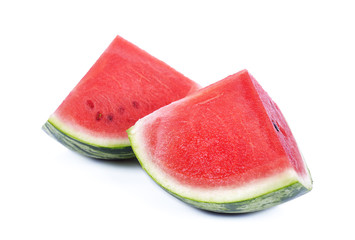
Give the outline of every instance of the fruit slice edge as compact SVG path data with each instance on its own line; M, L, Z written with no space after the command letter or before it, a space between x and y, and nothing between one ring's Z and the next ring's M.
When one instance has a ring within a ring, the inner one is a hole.
M293 199L306 193L311 190L303 185L299 180L295 171L290 169L280 174L243 187L227 189L201 189L194 187L187 187L182 185L170 178L151 162L146 154L144 141L140 140L139 128L142 127L144 119L138 121L136 125L127 130L128 136L130 140L132 148L136 156L142 167L153 180L161 187L172 195L188 204L201 209L214 212L229 213L239 213L259 211Z
M93 158L104 159L127 159L134 158L135 156L130 145L118 145L111 147L96 146L90 143L85 142L80 140L65 132L64 132L49 120L43 125L42 129L49 135L57 140L62 144L68 148L85 156Z

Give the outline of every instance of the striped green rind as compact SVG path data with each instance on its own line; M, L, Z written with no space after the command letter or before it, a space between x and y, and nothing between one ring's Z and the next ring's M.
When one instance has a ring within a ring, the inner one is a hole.
M262 210L281 204L298 197L310 191L310 189L305 188L301 183L297 182L291 184L282 188L276 190L253 198L240 201L230 202L207 202L190 199L173 192L166 188L155 179L143 166L141 161L137 155L137 158L143 168L147 173L159 186L172 195L182 201L194 207L204 210L220 213L241 213L254 212Z
M100 146L91 145L78 140L68 135L61 131L48 121L41 127L47 134L55 138L59 142L68 148L85 156L98 159L127 159L134 158L135 156L132 150L131 146L104 147Z
M308 189L302 184L296 180L294 180L285 185L254 197L247 199L243 199L235 201L227 202L212 202L188 198L170 190L157 180L146 168L144 163L146 159L142 159L142 155L138 149L139 144L137 142L135 145L135 137L133 133L131 133L133 127L127 130L128 136L131 142L132 148L135 153L137 159L142 167L146 172L159 186L172 195L182 201L194 207L205 210L213 212L224 213L241 213L254 212L262 210L281 204L298 197L310 191L312 187Z
M242 213L253 212L263 210L275 206L293 199L302 195L308 192L309 190L299 183L297 182L292 184L263 195L254 198L241 201L233 202L219 203L207 202L203 202L185 198L167 190L171 194L184 202L197 208L214 212L225 213Z

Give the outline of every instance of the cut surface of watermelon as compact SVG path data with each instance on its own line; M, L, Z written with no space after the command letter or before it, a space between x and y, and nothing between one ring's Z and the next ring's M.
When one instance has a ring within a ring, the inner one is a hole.
M231 213L257 211L276 205L301 195L311 190L312 182L309 172L297 146L296 142L286 121L278 107L250 74L244 70L196 92L184 98L168 105L139 120L128 132L132 147L143 168L159 185L178 198L196 207L211 211Z
M69 148L90 157L107 159L126 158L134 157L126 131L130 127L140 118L167 104L184 97L198 89L198 85L163 62L155 58L131 43L122 38L117 36L88 72L75 87L48 120L43 127L45 131Z

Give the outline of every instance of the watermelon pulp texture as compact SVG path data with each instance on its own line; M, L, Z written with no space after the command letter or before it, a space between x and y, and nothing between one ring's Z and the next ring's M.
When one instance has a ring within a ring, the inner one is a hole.
M203 209L220 212L244 212L255 211L270 207L298 196L310 190L312 186L310 175L298 149L296 142L286 121L278 107L250 74L245 70L200 90L193 94L160 109L138 121L133 127L128 130L133 149L142 166L156 182L175 196L188 203Z
M117 36L97 61L50 117L44 128L47 132L54 136L66 146L87 156L99 158L122 158L133 157L126 131L130 127L140 118L167 104L184 97L199 88L197 84L173 69L163 62L155 58L131 43Z

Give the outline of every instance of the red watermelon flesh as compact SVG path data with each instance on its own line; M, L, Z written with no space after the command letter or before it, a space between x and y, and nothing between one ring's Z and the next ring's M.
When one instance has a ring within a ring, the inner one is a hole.
M145 170L162 186L174 195L196 206L210 210L219 211L217 206L207 207L200 202L209 203L236 203L259 197L271 192L277 191L295 183L299 183L298 188L308 191L311 187L310 175L298 149L297 145L288 125L280 110L268 95L248 72L244 70L207 87L185 98L160 109L140 120L128 131L134 152ZM235 209L230 212L240 212Z
M198 89L198 85L163 62L155 58L131 43L117 36L88 72L71 92L49 119L49 123L66 136L70 136L72 141L84 143L86 147L91 146L109 148L121 148L130 145L126 131L130 127L140 118L167 104L184 97ZM118 152L118 156L96 156L102 158L120 157ZM63 134L58 137L63 138Z
M259 96L263 104L267 114L273 126L277 132L277 136L281 145L282 145L283 149L288 157L288 159L295 170L300 176L306 177L307 173L305 164L303 160L295 139L284 117L276 103L275 103L263 89L257 81L250 75L252 81Z

